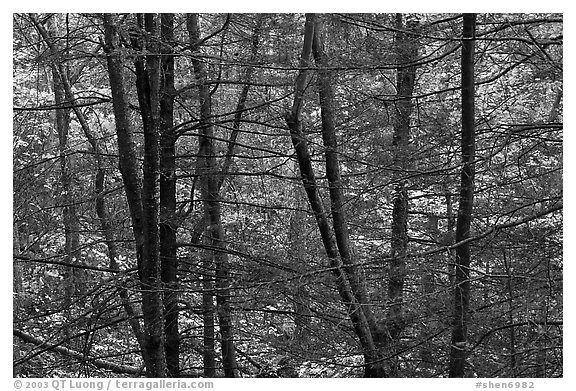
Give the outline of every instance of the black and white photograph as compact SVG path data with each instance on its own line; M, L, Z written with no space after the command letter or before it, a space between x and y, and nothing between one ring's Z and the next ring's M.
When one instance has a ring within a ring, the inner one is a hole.
M334 13L277 12L137 13L12 13L12 220L13 246L12 309L12 375L16 388L55 389L135 389L154 378L155 389L213 388L210 379L227 378L311 379L342 378L478 378L467 389L497 388L536 389L531 380L564 378L563 319L563 14L550 12L472 13L446 12ZM179 8L194 10L193 2Z

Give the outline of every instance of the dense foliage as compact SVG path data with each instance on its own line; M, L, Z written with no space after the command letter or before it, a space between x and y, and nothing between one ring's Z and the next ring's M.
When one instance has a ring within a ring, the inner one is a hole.
M146 309L161 299L159 332L167 348L168 371L172 376L362 377L367 354L343 297L318 226L293 143L299 129L306 142L317 187L327 215L345 211L344 221L368 299L360 305L371 310L377 323L392 333L377 357L386 363L388 377L448 377L454 307L456 228L461 181L461 80L462 14L316 14L316 34L321 38L323 51L316 46L309 62L303 62L303 34L310 17L302 14L101 15L97 14L15 14L13 18L14 372L16 376L138 376L152 373L154 326ZM467 327L466 358L466 377L562 377L562 173L563 43L561 14L477 14L475 36L475 154L474 201L470 232L470 300ZM337 138L336 161L345 203L335 210L326 135L326 90L332 91L331 116ZM291 128L289 113L298 100L298 82L307 76L297 113L300 128ZM120 129L121 103L132 138L128 143ZM141 195L142 227L133 208L135 195ZM128 175L123 161L133 162L134 175ZM115 63L123 76L120 84L114 77ZM124 146L133 146L133 161L125 152ZM396 218L404 209L407 221ZM132 194L130 183L141 188Z

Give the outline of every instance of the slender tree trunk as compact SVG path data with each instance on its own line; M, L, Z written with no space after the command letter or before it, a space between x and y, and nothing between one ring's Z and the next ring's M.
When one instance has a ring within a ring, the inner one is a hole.
M324 57L319 36L315 37L316 16L312 14L307 14L306 18L304 40L300 62L301 70L297 76L293 103L291 111L286 114L286 120L297 157L302 182L319 229L325 250L336 278L336 283L338 290L358 337L364 353L366 377L381 377L385 375L382 361L374 340L382 338L380 332L376 327L376 323L370 311L366 311L369 305L366 295L362 290L365 283L359 274L357 266L353 264L351 247L345 247L350 244L345 242L346 235L342 229L339 233L343 253L349 263L345 265L341 256L338 244L327 217L319 192L306 139L301 128L300 116L303 102L304 94L309 82L309 72L305 69L311 67L312 46L316 46L316 56L325 69ZM326 168L332 170L334 195L338 196L338 177L333 159ZM322 101L330 106L330 91L324 90ZM336 210L341 214L337 218L338 224L346 222L340 208L335 204ZM325 83L330 76L326 72L319 83L326 87ZM336 140L332 135L328 135L330 143ZM331 154L329 158L334 159L335 154ZM324 113L329 117L331 113ZM351 278L348 273L353 273ZM360 302L359 298L366 301Z
M84 133L94 152L96 157L97 169L95 179L95 208L107 248L110 262L110 268L114 270L120 270L118 263L119 255L117 244L113 230L114 228L109 215L105 195L105 175L106 169L102 157L102 150L98 139L87 125L87 122L80 111L80 119ZM130 301L129 289L126 286L127 281L121 281L119 287L119 296L123 307L129 318L128 322L142 351L145 348L143 331L137 318L137 314ZM70 101L74 100L69 98Z
M319 69L317 77L321 112L323 142L325 147L326 175L328 179L332 218L336 242L342 263L346 266L345 271L348 277L355 296L360 303L368 303L368 298L363 269L357 265L355 253L349 235L345 210L346 201L344 195L338 155L338 145L335 121L335 105L331 82L332 75L328 69L329 65L324 50L321 34L323 33L321 20L317 17L315 21L313 44L313 52L316 64ZM364 312L371 312L368 306Z
M24 294L22 280L23 268L21 262L13 260L13 323L14 327L19 327L19 319L21 315L23 301L22 294ZM20 252L20 242L18 226L13 223L13 256L21 255ZM13 336L13 363L18 362L22 356L21 344L19 339ZM17 377L21 375L22 371L22 367L19 365L13 365L13 377Z
M139 266L141 262L143 241L142 228L142 203L140 179L134 146L131 119L128 108L128 98L125 86L123 71L123 62L115 18L110 14L104 14L105 38L105 47L112 98L113 109L115 118L119 157L119 167L122 178L128 204L136 245Z
M221 221L221 212L219 188L219 178L213 138L213 127L210 122L212 113L210 91L206 83L207 73L204 64L197 59L193 59L193 65L198 85L199 92L201 135L199 140L200 148L202 191L204 207L208 217L208 237L210 238L215 269L216 306L221 338L222 361L225 377L235 377L237 369L234 347L234 341L230 300L229 275L229 267L226 253L222 251L225 247L224 232ZM187 27L189 34L192 48L198 51L198 42L200 42L200 34L199 19L197 14L189 14L187 18Z
M459 207L458 213L455 239L457 243L469 239L472 216L474 189L475 160L474 93L474 60L475 14L464 14L463 23L462 55L461 62L462 113L462 164ZM466 242L456 248L456 262L454 296L454 308L450 358L449 377L464 377L467 352L467 332L469 315L470 283L469 277L470 273L470 244Z

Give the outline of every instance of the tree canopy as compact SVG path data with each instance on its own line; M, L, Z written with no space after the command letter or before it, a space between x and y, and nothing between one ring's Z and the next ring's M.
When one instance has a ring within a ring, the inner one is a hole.
M13 14L13 155L14 375L25 377L363 377L563 377L562 135L563 125L563 20L561 14L46 14Z

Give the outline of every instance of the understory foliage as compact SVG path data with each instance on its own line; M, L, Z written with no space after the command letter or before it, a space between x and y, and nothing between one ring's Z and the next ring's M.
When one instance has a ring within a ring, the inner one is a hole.
M462 170L461 60L463 40L463 14L13 14L13 91L14 375L25 377L196 376L259 377L359 377L369 375L403 377L449 377L453 350L464 350L466 377L563 377L562 209L563 51L562 15L550 14L476 14L474 37L474 146L473 206L466 243L456 241ZM469 296L464 343L453 344L457 249L469 245L470 265L466 268ZM304 146L313 179L304 172ZM323 236L323 220L327 225L333 239ZM306 33L312 46L306 55Z

